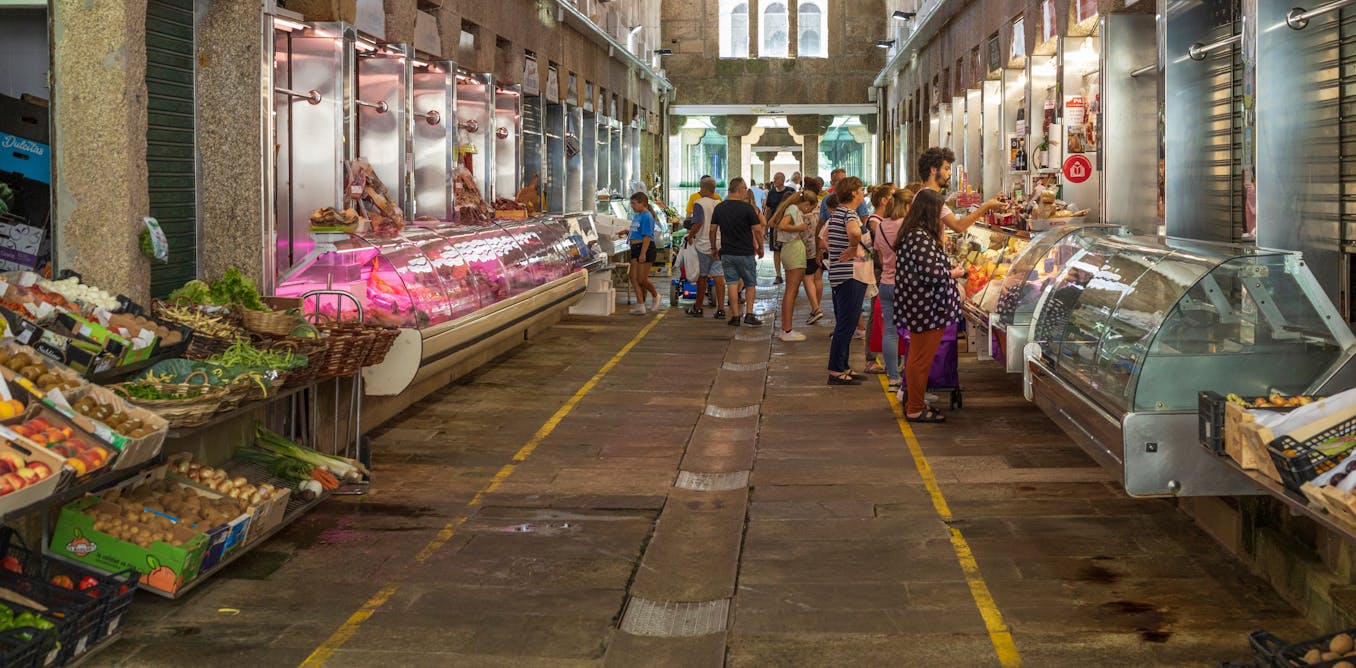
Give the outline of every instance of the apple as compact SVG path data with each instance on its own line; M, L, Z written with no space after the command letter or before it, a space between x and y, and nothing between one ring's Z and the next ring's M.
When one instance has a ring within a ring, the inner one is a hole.
M64 442L73 453L77 453L86 451L90 449L90 446L80 439L66 439Z
M36 430L41 431L51 428L51 425L44 419L39 417L29 421L28 425Z
M2 479L0 479L0 496L4 496L16 490L12 487L9 483Z
M14 492L25 487L27 484L24 479L15 473L8 473L0 476L0 480L2 480L11 487Z
M26 484L31 485L41 480L41 477L36 470L28 466L26 466L17 470L16 473L23 479Z
M65 443L56 443L48 446L50 450L64 457L70 457L72 453Z
M37 474L39 479L44 479L51 476L51 469L43 462L34 461L29 463L27 467L32 470Z
M25 465L24 459L14 452L6 451L0 451L0 461L2 461L8 466L8 470L0 471L0 474L13 472Z
M17 425L10 429L20 436L27 437L32 434L34 430L26 425Z
M93 470L102 466L104 459L95 451L88 451L80 453L80 454L75 458L85 463L87 470Z

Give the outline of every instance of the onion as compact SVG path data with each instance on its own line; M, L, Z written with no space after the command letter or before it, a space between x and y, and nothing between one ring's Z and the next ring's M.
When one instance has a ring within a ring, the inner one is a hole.
M227 474L225 470L219 469L213 469L211 473L212 477L216 480L224 480L227 478Z
M237 499L241 498L241 490L236 488L232 488L228 490L228 495L233 499Z
M234 487L243 487L248 484L248 480L243 477L236 477L231 480L231 482Z
M255 506L260 505L265 499L259 492L255 492L250 495L249 500L249 505Z

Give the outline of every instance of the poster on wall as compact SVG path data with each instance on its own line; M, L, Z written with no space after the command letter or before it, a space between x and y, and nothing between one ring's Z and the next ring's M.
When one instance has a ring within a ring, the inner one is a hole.
M566 99L569 104L578 104L579 98L577 76L574 72L568 72Z
M1010 51L1010 60L1017 60L1026 57L1025 44L1025 36L1024 19L1020 18L1012 23L1012 45Z
M558 68L554 65L550 65L548 69L548 74L546 88L546 97L549 102L556 103L560 102L560 88L558 76Z
M1054 39L1057 35L1057 24L1054 0L1043 0L1041 7L1041 33L1040 41L1042 44Z
M998 35L993 35L988 42L988 53L987 64L989 73L997 72L1002 68L1001 49L1000 39Z
M538 68L534 55L529 54L525 58L524 62L523 85L523 90L526 95L536 95L540 94L540 88Z

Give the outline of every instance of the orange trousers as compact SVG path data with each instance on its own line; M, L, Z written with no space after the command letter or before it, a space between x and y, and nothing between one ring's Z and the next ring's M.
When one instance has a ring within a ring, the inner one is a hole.
M925 396L931 367L940 344L945 328L941 328L922 332L910 332L904 375L907 392L906 415L913 415L921 413L926 409Z

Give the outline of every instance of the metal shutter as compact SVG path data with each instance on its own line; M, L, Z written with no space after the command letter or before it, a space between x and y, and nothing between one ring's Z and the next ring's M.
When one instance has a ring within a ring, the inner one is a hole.
M195 131L194 0L147 0L147 66L148 114L147 159L149 175L150 214L157 219L167 235L170 251L169 264L152 263L151 295L163 296L197 275L197 195Z

